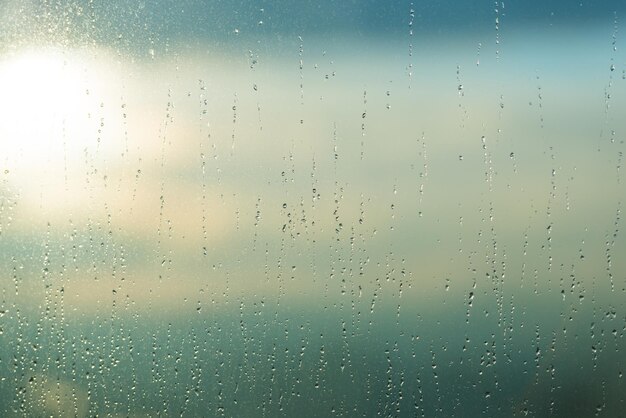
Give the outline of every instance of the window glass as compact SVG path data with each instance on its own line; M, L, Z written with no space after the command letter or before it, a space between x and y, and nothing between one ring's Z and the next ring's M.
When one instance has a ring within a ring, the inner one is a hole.
M626 239L623 230L626 72L623 2L400 1L6 0L0 4L0 417L108 417L553 416L620 416L625 409Z

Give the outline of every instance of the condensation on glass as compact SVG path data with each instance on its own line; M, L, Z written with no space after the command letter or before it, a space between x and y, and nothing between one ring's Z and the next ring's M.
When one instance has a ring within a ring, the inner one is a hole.
M621 2L417 2L247 1L9 0L0 4L0 417L246 417L621 416L625 412L626 238L624 234L626 102L625 7Z

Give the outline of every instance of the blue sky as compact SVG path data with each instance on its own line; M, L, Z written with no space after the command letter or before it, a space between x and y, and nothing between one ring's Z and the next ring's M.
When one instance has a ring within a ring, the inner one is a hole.
M337 1L328 0L310 1L278 0L274 1L218 0L113 0L105 2L90 2L85 0L49 2L9 0L0 5L2 29L0 33L7 42L24 42L34 37L38 40L59 41L69 38L75 41L95 41L101 44L128 47L152 44L162 44L173 40L194 39L224 42L239 36L255 37L266 36L306 36L334 33L349 33L359 35L406 35L409 29L410 9L414 9L413 28L416 34L439 33L489 32L494 30L497 16L503 31L521 25L543 28L558 25L594 23L613 25L617 17L617 24L626 10L626 3L618 1L581 1L575 2L558 0L515 2L431 0L425 1L394 0L390 1L363 0Z

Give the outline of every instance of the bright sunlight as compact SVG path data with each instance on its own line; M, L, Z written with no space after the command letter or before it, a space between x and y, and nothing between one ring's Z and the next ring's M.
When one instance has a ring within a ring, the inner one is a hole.
M67 188L68 172L85 163L86 155L104 152L106 147L110 147L110 138L105 138L112 125L120 125L112 121L111 110L104 107L116 90L114 73L104 56L86 52L48 48L44 49L23 51L13 55L7 54L0 59L0 113L4 122L0 125L0 168L24 197L46 195L56 196L60 202L64 199L57 191ZM107 132L103 129L105 122L109 125Z

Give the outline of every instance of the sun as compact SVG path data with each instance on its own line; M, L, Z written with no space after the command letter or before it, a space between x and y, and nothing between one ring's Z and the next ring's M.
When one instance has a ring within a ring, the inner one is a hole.
M104 164L118 150L123 128L119 102L123 94L120 81L121 68L108 52L97 49L80 49L44 48L22 50L0 56L0 174L4 183L19 194L20 198L27 206L53 208L63 211L73 206L82 206L86 181L84 173L97 171L96 163Z
M3 122L0 127L0 150L4 159L12 160L13 164L37 165L55 162L64 157L69 148L79 146L76 142L79 137L87 138L94 125L90 113L96 109L94 95L90 96L90 84L92 89L99 88L90 77L88 66L80 55L54 49L26 51L0 59L0 112Z

